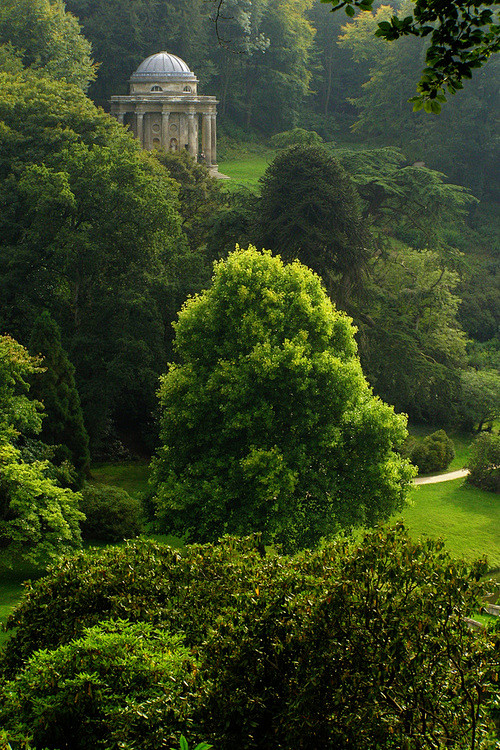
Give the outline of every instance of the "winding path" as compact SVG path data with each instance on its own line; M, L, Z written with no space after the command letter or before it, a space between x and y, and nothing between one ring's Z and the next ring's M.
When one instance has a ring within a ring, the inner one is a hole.
M442 474L424 477L418 477L413 479L413 483L416 485L428 484L435 483L457 479L466 477L469 473L468 469L462 469Z

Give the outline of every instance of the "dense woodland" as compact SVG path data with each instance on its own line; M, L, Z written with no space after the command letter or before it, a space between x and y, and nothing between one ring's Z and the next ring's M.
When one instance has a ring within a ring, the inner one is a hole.
M470 478L491 493L499 492L500 344L500 222L499 59L493 55L436 114L411 107L429 40L407 35L392 43L375 35L377 24L412 8L406 0L348 16L319 0L132 0L3 0L0 9L0 551L3 562L24 557L40 562L81 545L82 537L115 541L139 533L141 505L116 489L100 490L88 482L95 461L152 456L151 492L142 505L157 530L206 544L181 554L152 543L70 557L32 589L10 624L18 630L0 663L6 686L0 696L0 747L72 748L77 725L80 747L167 748L184 732L191 743L208 738L222 748L489 748L493 745L494 689L498 633L472 637L462 620L477 609L483 563L469 569L447 557L439 543L414 544L402 529L368 534L360 544L330 540L341 531L370 527L403 507L415 471L443 468L454 454L442 429L417 448L408 441L407 421L480 434ZM266 153L270 162L256 190L238 189L214 179L186 153L143 152L130 133L107 114L109 97L126 91L129 76L146 56L163 49L180 56L200 78L202 92L219 97L219 160L243 153ZM269 553L269 544L291 555Z

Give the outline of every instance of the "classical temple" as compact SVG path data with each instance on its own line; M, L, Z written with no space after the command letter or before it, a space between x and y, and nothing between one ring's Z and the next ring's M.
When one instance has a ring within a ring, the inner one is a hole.
M172 151L187 149L195 159L204 162L212 174L217 174L216 143L216 98L212 96L200 96L197 92L198 79L183 60L172 54L162 51L149 57L142 62L129 80L129 96L111 96L111 114L130 128L144 149L163 148Z

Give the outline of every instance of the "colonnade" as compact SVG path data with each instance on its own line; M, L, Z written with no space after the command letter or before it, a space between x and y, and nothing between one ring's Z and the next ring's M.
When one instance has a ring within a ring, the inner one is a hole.
M161 110L147 102L143 106L130 102L131 97L113 97L112 114L123 124L128 123L143 148L151 148L156 143L166 150L175 151L186 148L193 157L202 161L209 167L217 165L216 142L216 119L215 102L207 103L202 111L177 107L169 107L163 102ZM153 135L145 130L145 115L156 115L158 119L157 132ZM173 115L179 124L179 128L173 136L171 122ZM201 117L201 150L199 140L199 121ZM213 97L202 97L206 99L216 99ZM128 101L118 102L119 99Z

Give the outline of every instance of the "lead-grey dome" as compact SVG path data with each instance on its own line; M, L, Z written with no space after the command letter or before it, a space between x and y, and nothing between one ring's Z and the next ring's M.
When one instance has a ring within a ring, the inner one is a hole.
M193 79L195 76L184 61L177 56L164 51L162 51L146 58L139 66L130 79L131 82L138 82L150 80L169 79Z

